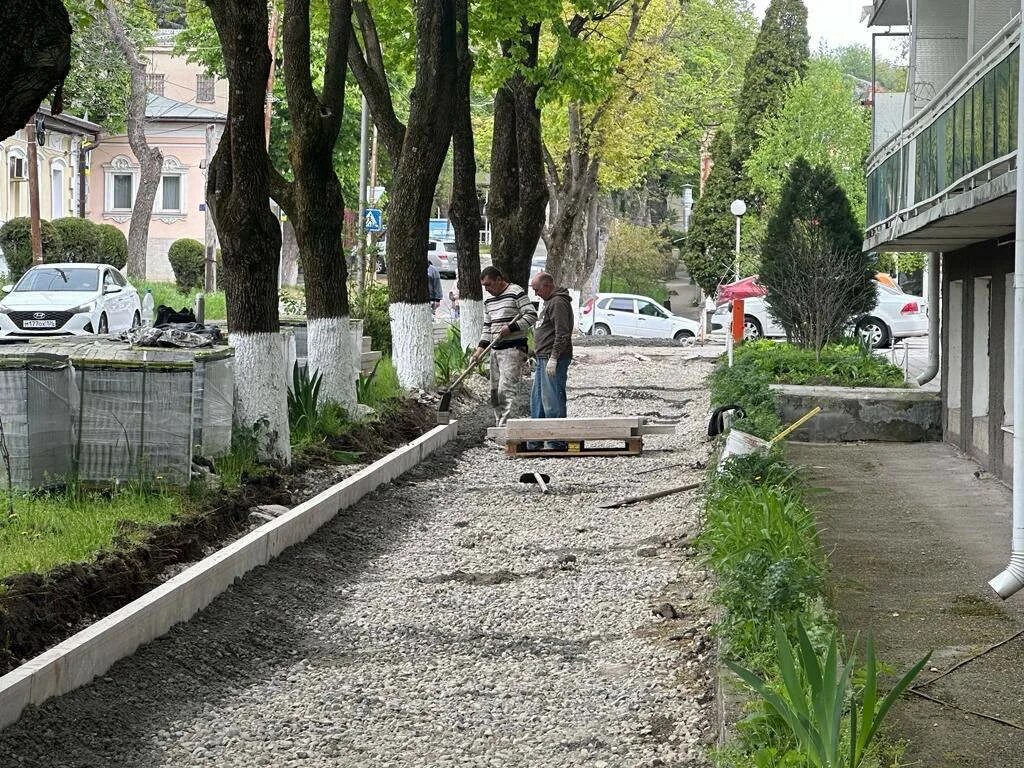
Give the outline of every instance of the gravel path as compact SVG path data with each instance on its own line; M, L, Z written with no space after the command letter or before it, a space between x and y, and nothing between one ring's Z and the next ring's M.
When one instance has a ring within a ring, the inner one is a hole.
M581 348L570 374L570 416L654 413L682 420L677 434L648 436L641 457L512 460L482 439L483 413L477 412L469 435L416 470L347 511L307 542L245 579L198 616L114 667L107 677L33 711L0 735L0 765L74 768L184 766L616 766L702 766L712 727L713 668L708 637L708 584L688 542L696 532L698 500L688 493L610 511L595 507L603 501L701 479L708 452L703 434L708 403L704 383L711 365L681 348L650 357L623 348ZM541 470L553 477L550 496L516 480L526 470Z

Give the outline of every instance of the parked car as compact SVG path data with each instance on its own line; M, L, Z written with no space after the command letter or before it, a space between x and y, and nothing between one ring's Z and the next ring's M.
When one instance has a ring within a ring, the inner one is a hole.
M580 329L583 333L599 336L615 335L642 338L669 338L677 341L696 336L699 331L699 322L673 314L650 297L630 294L610 293L600 293L582 306Z
M142 321L141 302L137 291L116 268L103 264L69 263L32 266L14 286L3 286L5 295L0 303L0 337L60 336L115 333L140 326Z
M904 293L894 282L875 280L877 303L870 313L851 319L851 324L856 333L873 349L889 347L895 341L906 337L926 336L928 332L928 307L924 298ZM785 329L770 315L770 306L764 297L744 299L744 339L773 338L786 338ZM726 304L717 309L712 318L712 330L723 329L728 323L729 309Z
M454 242L432 240L428 242L428 259L438 271L441 277L450 279L455 278L457 270L457 256L455 244Z

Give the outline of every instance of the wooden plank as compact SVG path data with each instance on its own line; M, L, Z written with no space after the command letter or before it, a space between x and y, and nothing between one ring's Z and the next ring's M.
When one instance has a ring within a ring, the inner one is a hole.
M539 419L525 424L508 425L506 432L508 441L523 440L622 440L636 436L633 428L626 426L595 426L589 427L548 425L546 419Z
M638 455L642 452L642 438L632 438L625 441L626 445L620 448L589 448L580 443L579 450L572 450L573 446L570 442L570 451L551 451L547 450L533 451L527 451L521 443L511 442L507 443L506 452L510 457L574 457L579 456L606 457Z
M644 417L640 416L629 416L625 417L592 417L537 419L511 419L505 424L509 427L525 424L536 423L540 421L550 426L587 427L597 426L614 427L626 426L631 427L640 427Z

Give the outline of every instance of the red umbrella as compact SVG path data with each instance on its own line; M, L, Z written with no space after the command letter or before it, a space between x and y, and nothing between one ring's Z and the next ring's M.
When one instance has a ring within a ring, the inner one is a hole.
M732 283L720 285L716 294L716 304L722 304L734 300L766 296L767 290L757 282L758 276L754 275Z

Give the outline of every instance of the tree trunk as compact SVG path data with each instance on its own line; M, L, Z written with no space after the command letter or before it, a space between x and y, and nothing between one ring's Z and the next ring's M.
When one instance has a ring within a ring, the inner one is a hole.
M0 140L7 138L28 123L46 96L56 89L53 101L53 114L61 113L61 87L70 70L72 29L68 13L61 0L22 0L15 2L8 0L0 4L0 106Z
M322 375L321 399L343 405L352 414L358 409L356 380L360 374L354 357L343 242L344 203L341 185L334 169L333 154L343 117L344 93L352 10L350 0L329 0L330 17L323 93L318 97L312 83L310 52L310 0L286 0L283 32L286 88L291 119L290 157L294 180L289 184L273 173L273 191L276 202L286 211L293 226L303 268L308 326L308 369Z
M140 164L140 174L139 185L133 205L128 238L128 257L125 269L129 277L145 280L147 267L148 234L155 200L160 184L164 158L161 149L149 146L145 132L147 97L145 64L140 58L134 44L128 37L114 0L104 0L107 21L113 39L125 60L130 72L130 90L127 108L127 131L130 146Z
M300 262L299 248L296 238L294 227L290 218L282 224L281 285L286 286L298 286L298 270Z
M586 251L584 227L587 212L596 193L597 161L583 164L582 177L569 180L563 183L559 204L559 214L547 235L548 253L546 269L555 279L556 283L572 289L582 290L593 266Z
M495 94L491 165L491 190L488 210L492 233L492 262L511 281L525 287L529 279L532 258L545 223L545 212L549 197L546 183L539 108L536 103L538 86L528 82L518 71L504 83ZM523 27L527 50L524 67L536 67L540 28L538 24ZM506 57L511 56L512 47L507 44L503 46Z
M480 242L479 233L482 227L482 217L476 187L476 167L471 112L471 78L474 64L468 41L468 13L466 0L457 0L459 75L458 90L456 94L452 143L453 151L453 194L450 214L454 225L458 264L459 324L462 349L476 346L482 334L483 320L482 288L479 280L480 266Z
M432 388L434 384L433 314L428 304L427 271L428 220L431 216L434 192L452 135L455 98L458 86L455 0L416 4L417 30L417 73L410 106L409 120L393 180L389 209L387 256L394 360L400 384L407 388Z
M235 349L235 424L243 429L253 430L260 459L288 463L291 457L286 395L287 390L282 339L279 331L277 277L281 238L280 228L270 209L270 170L264 130L265 89L272 61L267 41L268 15L265 0L206 0L217 28L230 85L227 121L224 135L210 164L207 183L207 198L221 244L225 291L229 310L229 338Z

